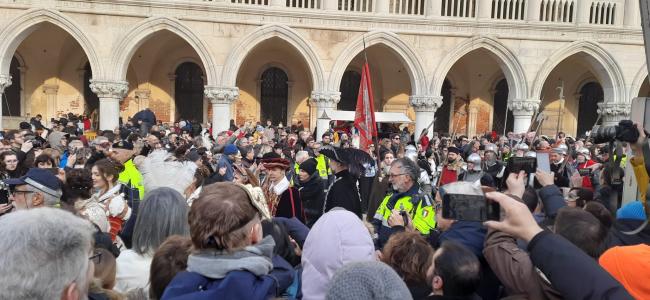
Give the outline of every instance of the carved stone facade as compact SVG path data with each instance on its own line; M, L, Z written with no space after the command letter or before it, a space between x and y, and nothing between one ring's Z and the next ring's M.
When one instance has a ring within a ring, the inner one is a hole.
M356 96L350 87L366 60L370 66L376 111L402 112L413 120L412 130L421 131L438 119L448 121L448 128L459 127L467 134L479 134L492 130L526 130L534 112L540 110L554 117L563 131L577 134L578 123L590 121L582 117L581 89L591 81L599 84L593 102L602 102L603 120L608 123L629 116L622 111L633 97L650 95L637 0L574 0L576 7L563 23L544 15L541 1L526 1L525 14L518 17L499 18L492 13L502 0L477 0L472 12L445 12L441 4L452 0L418 0L419 8L403 11L398 4L411 3L417 0L372 1L377 6L363 10L342 5L340 0L300 1L268 1L268 5L239 4L226 0L203 1L197 0L122 0L85 2L73 0L32 1L19 0L0 3L0 93L4 92L15 77L20 86L18 98L20 117L6 118L2 122L7 128L40 113L46 120L68 111L87 114L98 108L100 116L100 129L111 129L124 119L155 102L155 111L166 123L189 117L179 114L186 106L203 113L200 121L213 123L217 132L228 128L230 118L238 124L259 121L265 114L263 107L279 108L279 117L288 123L300 122L321 132L328 123L318 121L325 111L353 107ZM590 18L593 2L615 2L617 7L605 21ZM263 92L269 85L262 75L271 68L288 78L275 85L282 93ZM514 128L507 128L507 108L513 112ZM93 107L88 90L99 96L99 108ZM197 66L191 75L180 72L188 63ZM56 93L43 93L48 85L58 85ZM10 73L12 63L19 63L20 74ZM134 100L123 103L124 109L120 111L120 101L125 98ZM508 88L496 88L503 79ZM295 8L292 3L310 3ZM190 82L195 90L186 89Z
M612 126L617 124L620 120L629 119L631 106L629 103L612 103L607 102L603 103L598 103L598 113L602 115L603 126Z

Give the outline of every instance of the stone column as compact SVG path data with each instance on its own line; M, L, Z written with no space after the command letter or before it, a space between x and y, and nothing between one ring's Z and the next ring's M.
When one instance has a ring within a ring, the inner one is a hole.
M530 0L526 3L527 7L527 12L526 19L527 21L538 22L540 17L540 9L541 1L539 0Z
M640 24L640 16L639 12L640 10L639 5L639 1L630 0L626 0L625 3L624 21L624 25L628 27L638 27Z
M100 107L99 108L99 130L113 130L119 126L120 108L120 103L126 95L128 91L128 82L124 81L106 80L100 80L90 79L90 88L94 93L98 95Z
M513 129L513 133L523 133L527 132L530 125L532 121L532 117L536 111L538 111L541 101L533 99L519 99L517 100L513 100L508 102L508 107L513 113L514 120Z
M215 138L219 132L228 130L230 126L231 114L231 104L239 98L239 89L236 87L227 87L205 86L204 92L205 96L212 104L212 133Z
M332 111L337 109L337 105L340 100L340 92L330 92L312 91L311 98L312 103L316 106L317 116L317 128L316 137L318 141L320 141L323 133L325 133L329 128L329 118L323 118L323 116L325 111Z
M487 19L491 19L492 4L492 0L479 0L475 3L477 3L476 13L478 18L483 20Z
M578 1L576 2L577 6L577 11L576 16L577 24L589 24L590 12L590 6L592 2L590 1Z
M631 118L630 117L630 113L631 105L627 103L602 102L597 104L598 106L598 113L602 115L602 126L610 126L617 125L619 121Z
M443 0L430 0L426 2L425 3L425 10L426 16L433 17L440 17L442 12L441 9L441 5Z
M377 7L376 8L375 12L379 14L383 14L385 15L389 14L390 10L390 0L386 0L382 1L377 1L375 2Z
M9 87L12 83L11 79L11 75L7 74L0 74L0 98L1 100L5 89L5 88ZM0 130L4 130L2 113L3 105L0 105ZM1 104L3 102L1 101L0 101Z
M435 114L437 110L442 104L443 96L418 95L414 95L409 97L409 101L410 105L414 108L415 114L415 127L414 136L417 140L424 129L428 129L427 133L431 138L433 131L433 125L431 125L435 119Z
M135 91L135 96L138 100L138 111L144 110L145 108L149 107L149 101L151 93L151 91L147 89L139 89Z
M323 0L323 9L333 11L337 11L338 9L338 0Z

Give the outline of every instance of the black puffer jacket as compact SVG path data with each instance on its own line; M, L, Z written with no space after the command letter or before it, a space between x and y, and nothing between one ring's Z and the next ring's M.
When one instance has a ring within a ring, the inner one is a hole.
M314 172L310 178L305 182L300 182L301 187L299 189L301 201L302 199L306 220L306 225L311 228L312 226L322 214L325 198L325 191L323 188L322 180L318 173L319 172Z

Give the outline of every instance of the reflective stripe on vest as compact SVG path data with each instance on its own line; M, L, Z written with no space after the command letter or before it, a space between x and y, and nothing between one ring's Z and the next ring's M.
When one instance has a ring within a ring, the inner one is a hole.
M330 171L326 160L327 158L322 154L320 154L315 158L317 162L317 166L316 167L320 177L323 178L327 178L330 173L331 175L331 169Z
M410 196L404 196L396 201L394 209L407 211L413 223L413 227L419 231L422 235L428 235L431 230L435 228L435 211L433 206L427 205L425 199L423 199L417 203L417 207L415 209ZM383 225L388 226L387 222L392 212L387 207L388 202L392 195L393 194L388 194L383 200L376 212L374 219L381 220Z

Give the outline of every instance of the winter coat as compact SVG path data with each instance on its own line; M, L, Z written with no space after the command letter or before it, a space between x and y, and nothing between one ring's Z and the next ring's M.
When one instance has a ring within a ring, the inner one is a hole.
M323 188L322 179L316 171L306 182L300 182L301 186L299 190L304 210L306 221L306 225L311 228L313 225L323 213L323 209L325 198L325 191Z
M387 176L381 178L378 174L374 179L372 185L371 192L368 205L367 217L366 221L371 222L374 218L374 216L378 208L381 204L390 187L390 184Z
M348 170L344 170L335 174L336 179L327 193L324 208L325 213L336 207L342 207L354 213L361 219L361 214L362 216L360 197L356 182L357 180L350 174Z
M455 221L448 230L445 231L440 234L439 239L440 244L448 239L462 244L475 254L478 257L482 257L483 246L486 235L486 229L480 222L460 221Z
M136 113L133 117L133 120L138 121L142 121L143 123L154 124L156 123L156 119L155 115L152 110L146 109Z
M539 275L527 252L519 247L515 238L503 232L493 230L489 230L483 253L490 267L502 283L508 296L530 299L562 299L558 292L552 289L550 282Z
M192 254L188 259L187 271L178 273L166 288L161 300L239 299L262 300L276 297L292 283L294 272L290 264L280 257L272 254L275 244L272 237L267 236L261 242L230 254L213 252Z
M609 232L605 244L607 249L617 246L628 246L642 244L650 244L650 226L646 226L643 230L638 233L633 235L626 234L623 232L630 232L640 227L645 222L640 220L626 219L617 219L615 222Z
M538 190L540 200L543 204L544 209L547 220L551 224L553 223L558 212L560 208L567 206L562 191L555 185L549 185Z
M280 217L291 218L295 217L304 223L305 221L303 206L301 199L300 193L298 189L294 187L290 187L281 194L276 209L274 217Z
M555 289L566 299L633 299L623 286L605 270L599 266L598 262L561 236L555 235L547 231L543 231L536 235L528 244L528 249L532 262L541 272L545 274Z
M344 209L336 208L324 214L316 223L308 234L303 250L302 259L303 270L302 275L302 292L305 299L324 299L327 291L327 286L336 271L348 263L358 261L370 261L375 260L373 241L368 230L359 218L352 213Z
M219 174L219 169L226 167L226 171L224 175L223 176L223 180L226 181L230 182L234 180L234 170L232 161L226 155L222 155L219 161L218 162L215 174Z

